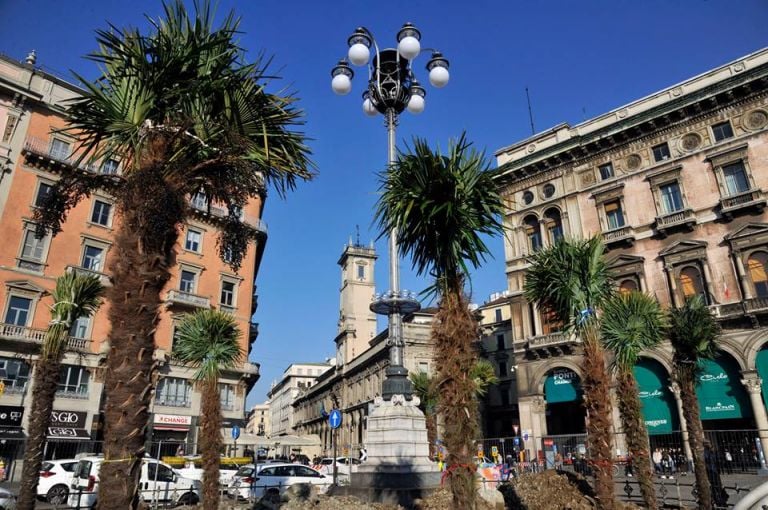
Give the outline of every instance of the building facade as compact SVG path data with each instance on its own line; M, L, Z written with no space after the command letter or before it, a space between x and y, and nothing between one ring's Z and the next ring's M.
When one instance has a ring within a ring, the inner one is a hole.
M93 161L76 167L73 156L74 140L57 130L66 126L66 102L82 93L80 89L36 67L34 53L23 63L0 55L0 267L0 378L5 388L0 394L0 440L0 457L12 463L11 473L21 473L15 462L28 417L24 410L31 394L32 367L49 321L50 292L58 276L71 271L97 275L109 286L114 235L121 222L108 191L100 189L71 209L61 233L36 240L32 213L57 180L70 171L120 175L123 166L119 160ZM264 198L252 201L243 209L244 220L261 235L248 251L238 274L218 259L216 243L219 221L227 214L200 194L190 198L191 217L181 228L176 250L178 263L164 292L165 304L157 330L155 356L159 364L149 435L150 441L166 443L161 452L155 445L151 454L174 453L181 443L189 450L196 443L201 395L191 380L193 370L178 365L171 356L175 324L182 314L201 308L217 308L233 313L243 334L241 340L243 351L248 354L259 328L250 320L256 308L255 282L267 232L260 220ZM47 456L61 458L72 456L86 440L100 440L103 374L109 329L106 303L93 318L77 320L70 333L56 402ZM245 425L245 396L259 377L259 365L246 361L235 369L224 373L221 382L221 401L226 426ZM93 452L97 442L84 447Z
M619 291L639 290L655 296L664 307L679 306L690 296L702 295L724 328L718 357L703 365L698 392L705 429L768 429L766 414L768 366L768 214L765 210L768 181L768 49L764 49L575 126L563 124L496 152L502 174L498 182L508 205L504 220L509 233L505 241L506 271L511 319L511 339L515 356L520 427L527 435L526 448L535 449L543 436L584 432L584 412L580 404L580 339L560 332L555 322L521 295L530 254L560 239L602 235ZM647 427L652 437L684 429L679 391L670 377L672 352L668 342L644 355L635 369Z
M271 416L270 407L270 401L268 400L261 404L254 405L247 418L246 433L256 436L270 436L271 432L270 421Z
M333 367L331 360L325 363L296 363L289 365L280 381L273 385L268 393L269 403L269 409L270 437L290 435L296 433L295 426L294 409L292 405L295 399L304 391L313 386L316 380Z

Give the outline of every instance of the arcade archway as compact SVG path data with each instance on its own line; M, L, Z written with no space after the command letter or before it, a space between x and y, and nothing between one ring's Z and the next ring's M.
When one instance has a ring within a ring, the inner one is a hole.
M546 422L548 435L579 434L585 432L585 411L583 405L582 392L579 375L569 368L558 367L547 373L544 384L544 392L546 403Z

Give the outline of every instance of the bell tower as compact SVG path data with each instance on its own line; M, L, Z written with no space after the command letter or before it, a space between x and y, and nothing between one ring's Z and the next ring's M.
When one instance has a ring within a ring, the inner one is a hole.
M342 365L348 363L367 349L372 338L376 335L377 323L377 316L369 309L375 293L374 267L377 256L372 243L367 247L360 244L358 235L357 241L353 244L352 240L345 246L338 263L341 269L340 306L337 336L335 340L337 345L337 364Z

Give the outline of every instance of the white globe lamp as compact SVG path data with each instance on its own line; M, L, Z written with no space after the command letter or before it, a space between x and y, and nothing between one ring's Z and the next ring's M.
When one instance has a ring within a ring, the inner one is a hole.
M437 88L441 88L448 84L449 78L449 72L447 68L443 67L434 67L429 73L429 80L432 86Z
M410 23L406 23L399 31L397 36L398 44L398 53L404 58L408 60L412 60L418 56L421 50L420 41L421 33Z
M348 75L343 74L339 74L334 76L332 80L332 88L334 92L338 95L347 95L351 91L352 87L351 81Z
M348 57L351 63L357 66L363 66L367 64L370 57L370 50L365 44L361 43L356 43L349 47L348 53Z
M362 107L364 112L366 116L373 117L377 115L378 111L371 100L368 92L366 91L363 95L363 102Z
M425 105L425 101L424 97L415 94L411 96L407 105L407 109L410 113L418 115L424 111Z

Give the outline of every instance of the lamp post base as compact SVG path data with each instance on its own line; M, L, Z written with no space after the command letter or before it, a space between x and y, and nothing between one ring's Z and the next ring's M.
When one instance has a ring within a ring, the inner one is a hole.
M410 401L413 397L413 390L411 381L408 378L408 370L402 366L389 366L385 372L386 377L382 384L382 398L387 401L391 400L394 395L402 395L405 399Z

